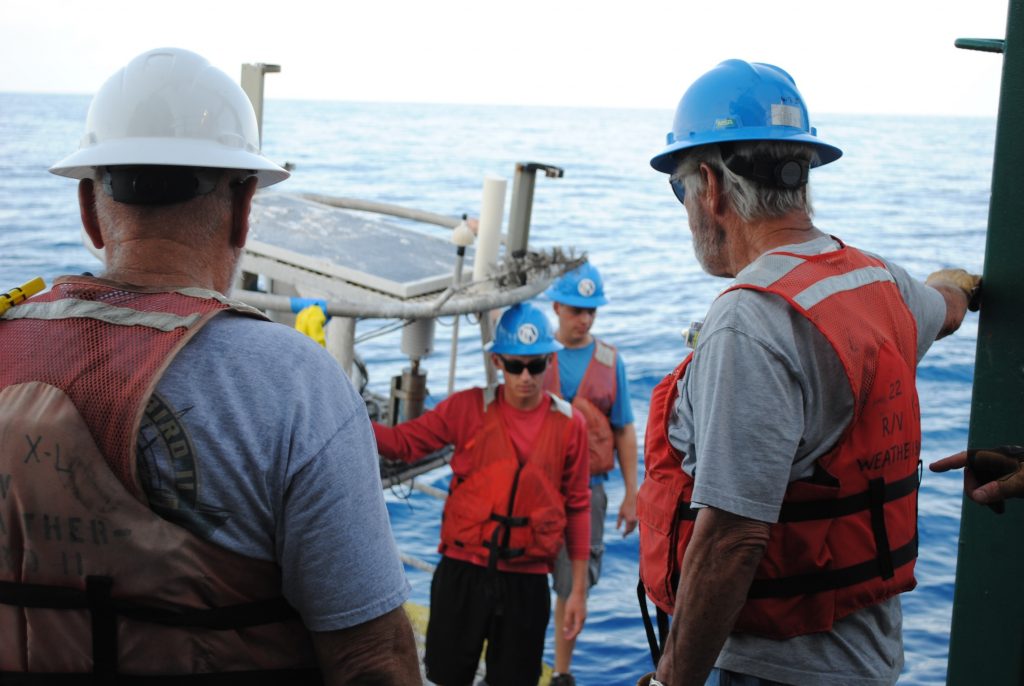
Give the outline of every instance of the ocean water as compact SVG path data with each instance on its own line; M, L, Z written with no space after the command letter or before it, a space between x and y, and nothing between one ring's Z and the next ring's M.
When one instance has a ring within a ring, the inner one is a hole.
M600 311L594 331L616 345L626 361L638 433L643 438L650 389L686 354L679 331L700 317L727 282L704 275L693 257L685 215L663 177L648 167L649 157L660 149L673 114L669 111L267 101L265 109L264 150L273 160L296 164L294 176L278 188L363 198L406 205L449 215L478 214L483 178L493 174L510 180L516 161L544 162L565 168L563 179L537 178L530 239L535 246L575 246L601 270L611 302ZM858 247L883 254L922 279L937 267L958 266L980 272L983 258L995 123L993 119L831 115L815 120L821 137L845 150L842 160L811 173L817 226ZM45 168L77 147L88 105L86 96L0 94L0 290L42 275L49 283L57 274L101 270L81 244L74 182L48 174ZM944 683L961 501L960 476L925 473L920 499L919 588L904 596L906 665L900 684ZM608 483L610 507L603 576L591 594L587 624L578 644L573 669L581 685L630 685L651 666L636 600L637 538L616 535L613 521L623 490L617 472ZM977 315L970 315L958 334L936 343L919 368L925 463L963 448L966 443L977 329ZM395 535L403 552L435 563L441 503L423 494L397 489L387 494ZM368 338L357 350L370 367L370 388L383 393L404 364L396 332ZM482 372L478 330L464 320L460 325L458 387L479 383ZM425 361L429 387L437 395L445 390L452 321L444 319L437 328L434 354ZM409 568L414 600L425 604L429 596L429 574ZM359 337L377 332L386 322L362 321L356 330ZM443 488L449 475L441 469L420 479ZM549 631L547 661L553 660Z

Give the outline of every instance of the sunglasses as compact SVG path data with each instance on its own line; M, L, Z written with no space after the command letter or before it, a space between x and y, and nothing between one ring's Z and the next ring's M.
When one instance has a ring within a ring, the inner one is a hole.
M502 356L499 356L503 364L505 371L515 376L520 375L525 368L533 377L544 372L548 363L548 359L546 356L530 360L529 362L524 362L519 360L509 359Z
M682 180L679 180L674 178L670 178L669 181L672 189L676 197L681 204L684 204L685 192L685 186Z

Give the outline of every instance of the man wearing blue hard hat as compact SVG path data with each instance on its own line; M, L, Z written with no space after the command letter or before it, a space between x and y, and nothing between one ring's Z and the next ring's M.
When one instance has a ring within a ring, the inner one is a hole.
M645 440L645 477L638 496L641 586L657 608L661 629L668 614L675 618L659 645L642 601L656 672L641 679L641 684L892 684L903 665L900 593L913 589L917 541L916 514L921 444L920 413L915 384L916 365L933 341L958 329L980 280L962 270L940 269L922 283L889 261L848 245L815 226L808 185L809 170L838 160L842 151L818 138L792 76L772 65L729 59L699 78L682 96L666 146L650 163L669 177L671 188L687 213L696 256L707 273L734 280L710 306L691 354L654 389Z
M602 276L589 261L562 277L547 290L559 323L555 338L565 348L553 354L552 370L545 376L545 387L570 402L587 420L591 483L591 537L588 588L598 582L603 554L604 518L608 508L604 485L618 455L625 491L617 516L616 528L622 528L624 537L636 528L637 464L637 443L624 363L614 347L590 334L598 308L607 304ZM555 563L553 586L556 593L555 622L555 659L552 686L572 686L575 682L569 670L576 639L565 638L562 628L566 600L573 589L570 562L564 548Z
M456 448L451 462L452 479L442 518L440 550L442 557L433 577L424 663L429 681L446 686L471 685L486 640L486 683L490 686L519 686L536 683L540 677L545 634L550 613L550 593L547 576L564 541L571 559L574 589L566 602L564 634L571 639L581 631L586 615L586 580L589 551L590 501L587 435L585 419L563 400L543 390L552 354L561 349L542 310L523 302L504 311L488 349L495 366L503 372L504 383L494 388L475 388L455 393L421 416L394 427L373 424L381 456L413 462L449 444Z

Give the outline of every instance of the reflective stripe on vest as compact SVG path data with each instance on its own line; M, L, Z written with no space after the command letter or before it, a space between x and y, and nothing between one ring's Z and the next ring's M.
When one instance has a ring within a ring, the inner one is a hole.
M617 361L615 348L595 338L594 350L571 404L583 414L587 424L591 474L605 474L614 467L614 434L609 418L617 393ZM561 397L560 375L558 365L558 353L552 353L551 371L546 375L544 385L546 390Z
M244 672L258 683L267 671L288 670L288 682L313 676L314 659L308 634L280 593L280 570L274 562L243 557L204 540L150 511L134 478L135 441L143 408L166 364L199 327L230 306L219 299L180 292L140 291L96 279L77 277L57 280L51 292L23 304L32 306L0 321L0 337L20 362L0 367L0 435L17 439L0 441L0 636L0 671L13 672L182 675L202 673L215 684L213 673Z
M772 526L769 544L734 630L780 639L830 629L837 619L914 587L913 567L917 549L916 494L919 480L920 422L914 375L916 363L916 324L883 263L847 246L834 252L811 256L776 253L760 259L757 266L729 289L746 288L779 294L822 332L842 362L855 401L854 414L839 443L817 461L817 477L789 483L778 524ZM693 480L680 469L681 455L668 444L667 423L688 359L653 392L645 455L647 474L638 499L638 515L641 521L641 577L646 591L660 609L672 613L680 561L694 526L689 506Z
M521 460L517 455L498 405L487 400L485 393L482 399L485 410L480 431L460 450L468 456L468 476L463 480L453 480L442 518L440 553L454 548L470 555L480 564L496 569L515 571L515 564L520 562L553 561L563 543L566 520L564 499L560 491L566 456L567 434L571 426L572 408L561 399L552 397L551 409L547 413L530 455Z

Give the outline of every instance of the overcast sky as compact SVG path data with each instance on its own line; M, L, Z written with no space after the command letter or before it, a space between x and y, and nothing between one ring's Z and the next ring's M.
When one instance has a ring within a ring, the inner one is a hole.
M93 93L105 79L137 54L153 47L177 46L194 50L237 78L241 62L280 63L283 72L267 78L266 97L335 100L673 108L689 82L722 60L732 57L778 64L792 74L813 113L876 113L996 115L1002 56L955 49L957 37L1004 38L1008 0L761 0L333 0L236 1L232 0L101 0L0 0L0 91Z

